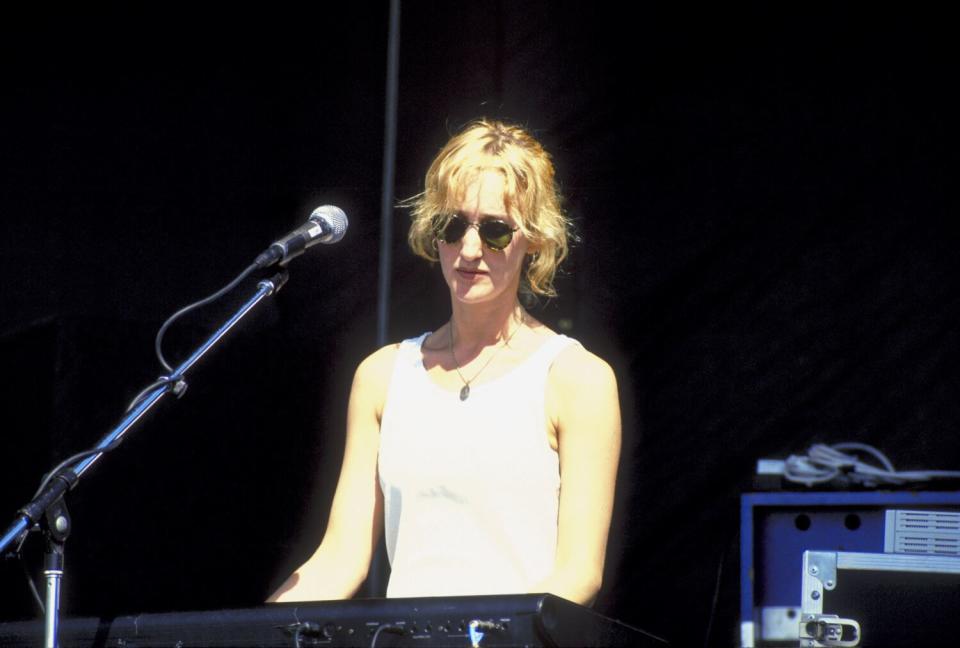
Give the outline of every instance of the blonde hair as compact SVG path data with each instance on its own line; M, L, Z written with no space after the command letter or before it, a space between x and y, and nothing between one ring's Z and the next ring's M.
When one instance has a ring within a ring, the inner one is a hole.
M556 295L553 280L559 265L568 253L569 223L561 208L561 198L555 183L553 166L550 156L528 132L518 126L481 119L470 124L449 140L433 161L426 174L424 191L400 204L411 209L412 224L408 234L408 242L414 253L430 261L438 261L436 246L437 233L459 208L466 187L481 172L495 170L503 174L506 182L504 204L517 218L517 225L529 243L530 257L525 269L521 291L551 297Z

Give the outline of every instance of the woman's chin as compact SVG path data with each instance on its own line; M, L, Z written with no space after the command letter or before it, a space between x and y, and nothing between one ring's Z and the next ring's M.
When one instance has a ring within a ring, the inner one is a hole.
M451 292L454 298L462 303L481 303L495 298L496 293L487 282L463 282L459 281L454 283Z
M495 282L488 273L482 273L461 277L459 273L452 273L446 276L449 291L452 299L460 303L467 304L485 303L501 299L508 300L512 305L516 300L516 294L519 288L519 280L511 282L504 277L499 277Z

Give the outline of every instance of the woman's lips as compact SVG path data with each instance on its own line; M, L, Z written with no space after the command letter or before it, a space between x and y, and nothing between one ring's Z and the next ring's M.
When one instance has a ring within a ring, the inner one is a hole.
M473 270L457 268L456 271L458 275L465 279L469 281L474 281L487 274L486 272L479 270Z

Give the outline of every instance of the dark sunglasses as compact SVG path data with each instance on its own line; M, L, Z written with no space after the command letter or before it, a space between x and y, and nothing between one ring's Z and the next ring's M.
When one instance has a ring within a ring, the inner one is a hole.
M482 220L478 223L472 223L459 214L455 214L447 221L446 225L439 229L437 235L444 243L451 244L461 241L470 227L476 228L484 245L493 251L502 251L511 243L514 233L520 228L513 228L503 220L493 219Z

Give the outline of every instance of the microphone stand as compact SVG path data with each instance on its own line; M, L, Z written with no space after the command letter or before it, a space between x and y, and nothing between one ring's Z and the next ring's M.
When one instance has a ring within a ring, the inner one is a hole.
M0 540L0 555L4 554L8 547L38 523L44 531L47 541L44 562L44 574L46 578L45 634L45 648L58 648L60 590L64 566L64 546L70 530L70 518L62 498L65 493L75 487L81 476L107 452L117 446L131 427L142 418L167 394L171 392L180 397L186 388L185 373L210 350L244 317L265 298L279 291L287 280L288 274L285 268L269 279L260 280L255 294L168 376L162 377L163 384L149 392L130 409L118 425L101 439L87 457L59 471L48 480L32 501L17 511L19 515Z

